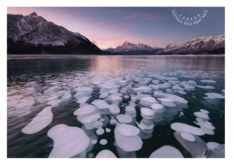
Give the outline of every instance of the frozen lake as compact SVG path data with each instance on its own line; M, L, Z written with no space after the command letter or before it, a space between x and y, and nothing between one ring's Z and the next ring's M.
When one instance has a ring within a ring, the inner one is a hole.
M158 55L132 56L117 55L113 56L103 55L58 55L54 56L44 55L29 55L25 56L17 55L8 55L7 64L7 152L8 158L27 158L70 157L93 158L97 157L104 158L110 157L125 158L160 158L164 157L185 158L207 157L216 158L224 158L225 126L225 57L221 55L186 55Z

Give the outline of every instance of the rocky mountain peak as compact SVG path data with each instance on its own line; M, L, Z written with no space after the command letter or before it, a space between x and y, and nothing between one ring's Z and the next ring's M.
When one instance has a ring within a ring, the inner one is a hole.
M125 41L122 46L126 46L130 44L128 41Z
M32 12L34 13L29 14L29 16L38 16L36 12Z
M102 52L97 46L92 43L85 37L79 33L72 32L61 26L57 25L52 22L48 22L48 21L34 12L26 16L20 15L7 15L7 33L8 49L8 53L17 54L22 53L27 53L29 54L34 53L36 54L41 53L44 51L47 53L56 54L54 53L63 54L70 53L75 54L90 53L94 54L99 54Z
M199 37L189 40L188 42L184 43L175 43L167 45L165 48L157 52L157 54L200 54L204 53L213 54L224 54L225 42L225 35L221 35L217 36Z

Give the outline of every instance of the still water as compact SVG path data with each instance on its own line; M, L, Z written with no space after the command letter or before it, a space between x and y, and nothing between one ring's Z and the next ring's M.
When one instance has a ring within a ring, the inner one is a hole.
M52 157L52 151L55 147L55 141L68 139L69 133L56 133L56 139L48 135L48 131L56 125L63 124L69 127L78 127L84 134L88 142L79 140L67 140L60 149L56 150L54 156L67 157L77 145L88 145L71 156L86 158L96 157L101 150L110 150L117 158L149 158L154 151L166 145L177 149L185 158L202 157L202 153L209 148L206 143L214 142L223 146L225 139L225 100L224 96L225 74L225 56L202 55L196 56L161 55L149 56L116 56L74 55L62 56L34 55L20 56L21 55L8 56L7 65L7 154L9 158L45 158ZM128 123L141 131L137 136L141 142L135 144L130 142L124 144L133 145L133 150L129 151L127 147L121 144L126 137L116 141L116 128L125 122L117 118L119 114L128 115L132 121ZM88 104L95 106L95 113L100 114L101 118L97 118L94 123L99 122L102 127L87 128L74 112ZM200 126L204 120L212 127L202 135L194 135L192 130L185 134L196 141L188 141L180 137L179 131L172 128L172 124L177 122L186 124L204 130L204 126ZM150 104L159 104L165 107L164 112L161 119L149 119L142 122L144 113L141 109L146 108L153 109ZM43 109L51 105L51 121L44 123L48 118L40 117L36 125L27 127L30 132L24 133L24 129ZM116 114L108 107L93 102L100 99L104 101L107 106L116 104L120 111ZM201 113L200 109L208 111L208 118L196 116L195 112ZM132 115L127 113L125 106L134 106L136 113ZM175 99L181 99L185 106L179 107ZM169 104L160 98L172 99ZM118 120L116 125L110 123L112 119ZM97 133L97 129L103 129L104 133ZM52 101L59 104L51 104ZM171 94L176 95L171 98Z

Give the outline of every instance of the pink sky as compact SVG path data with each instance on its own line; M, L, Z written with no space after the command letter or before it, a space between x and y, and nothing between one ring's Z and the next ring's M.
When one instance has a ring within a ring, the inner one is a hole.
M200 24L193 26L186 26L181 24L176 21L171 12L174 7L7 7L7 14L17 14L28 15L35 12L47 20L64 27L69 30L74 32L78 32L88 38L92 42L96 44L101 49L105 49L111 47L115 48L119 45L121 45L126 41L133 43L143 43L153 47L164 47L175 42L183 43L197 37L221 35L224 34L224 8L220 7L212 7L206 8L209 12L206 18ZM191 8L189 9L185 8L185 14L191 14L192 9L195 10L198 8Z
M18 14L27 15L33 12L37 12L37 15L41 16L47 20L53 22L58 25L62 26L71 31L80 33L86 37L92 42L96 44L100 49L105 49L111 47L117 47L118 45L122 45L125 41L129 41L131 43L143 43L153 47L161 47L164 45L154 40L144 39L131 32L131 23L124 23L120 25L114 25L95 18L83 16L79 15L80 16L74 16L70 14L64 12L58 11L54 11L37 8L29 7L8 7L7 12L9 14ZM140 18L144 19L146 16L150 18L155 17L156 19L160 19L160 16L156 16L145 13L141 13L133 13L132 16L125 17L122 19L127 19ZM120 13L122 12L117 10L116 13Z

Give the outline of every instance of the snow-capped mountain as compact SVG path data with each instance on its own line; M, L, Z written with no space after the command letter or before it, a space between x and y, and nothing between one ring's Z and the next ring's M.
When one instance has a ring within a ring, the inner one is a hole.
M127 55L137 55L154 54L159 50L162 48L153 48L149 46L142 43L136 44L129 43L128 41L127 41L122 44L124 45L121 45L115 48L110 48L103 50L103 51L115 53L121 53Z
M168 45L163 49L157 52L156 54L204 54L224 54L225 46L225 35L221 35L217 36L201 37L200 37L192 39L186 43L181 43L183 44L177 43L176 43Z
M79 33L75 33L53 23L48 21L34 12L28 16L8 14L7 17L7 37L8 53L15 54L39 54L43 53L58 54L99 54L103 52L96 46L92 43L85 37Z
M114 48L110 48L112 47L109 48L104 50L104 51L109 52L113 52Z

